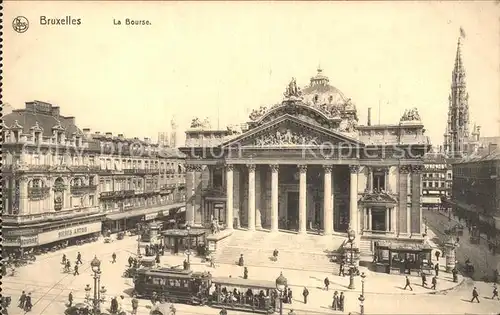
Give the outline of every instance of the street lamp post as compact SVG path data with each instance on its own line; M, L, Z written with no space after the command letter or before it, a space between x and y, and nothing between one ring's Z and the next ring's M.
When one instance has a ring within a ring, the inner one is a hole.
M141 234L141 230L140 227L141 227L140 223L137 223L137 254L138 258L140 258L142 257L140 247Z
M101 263L99 259L95 256L93 260L91 262L91 267L94 274L93 279L94 277L94 297L92 302L93 310L93 314L95 315L100 314L100 307L99 288L100 276L101 272L100 267ZM87 287L86 290L87 292Z
M349 227L348 234L348 241L350 244L350 259L349 278L349 284L348 289L355 289L354 278L354 269L353 248L355 237L355 233L353 229Z
M361 277L362 289L361 295L364 296L364 288L365 280L366 276L364 272L359 276Z
M187 254L186 252L187 257L188 269L190 268L190 264L191 246L191 238L190 234L191 226L188 224L186 227L188 239L188 245Z
M358 299L360 303L360 314L363 315L364 315L364 303L365 299L363 295L360 295L358 298Z
M276 288L279 293L279 299L280 303L279 308L279 314L282 315L283 315L283 294L285 289L287 285L287 279L283 276L282 272L280 272L280 276L276 279L275 284L276 282Z

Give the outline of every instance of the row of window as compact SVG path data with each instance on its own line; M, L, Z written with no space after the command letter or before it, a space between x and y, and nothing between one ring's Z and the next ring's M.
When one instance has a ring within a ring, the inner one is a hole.
M443 188L448 187L446 188L451 188L451 183L441 182L430 182L424 181L423 184L423 188Z

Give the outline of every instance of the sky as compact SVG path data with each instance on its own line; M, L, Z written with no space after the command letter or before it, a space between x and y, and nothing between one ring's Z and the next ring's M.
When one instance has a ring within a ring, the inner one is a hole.
M78 127L102 132L124 133L126 137L148 137L156 139L159 131L169 131L172 117L177 121L179 133L183 133L194 117L209 117L214 127L246 122L252 109L281 102L285 88L292 77L296 77L299 86L306 86L319 65L334 85L356 104L361 124L366 124L367 108L372 106L372 122L386 124L397 123L405 109L417 107L431 141L437 145L442 144L448 108L451 78L460 26L465 30L462 51L467 78L471 122L482 126L481 136L500 136L500 5L487 1L447 2L225 2L93 2L77 1L15 2L9 1L4 4L4 72L2 101L10 103L14 108L23 108L26 101L41 100L60 106L62 115L75 116ZM55 18L81 18L81 26L40 25L40 16ZM10 25L15 16L25 16L31 23L26 33L16 33ZM125 18L149 21L151 25L124 26ZM114 25L119 19L123 25Z

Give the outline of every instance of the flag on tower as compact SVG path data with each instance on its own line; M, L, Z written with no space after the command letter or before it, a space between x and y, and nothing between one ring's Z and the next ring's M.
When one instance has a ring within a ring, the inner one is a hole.
M461 26L460 29L460 34L461 38L465 38L464 39L466 38L466 34L463 28Z

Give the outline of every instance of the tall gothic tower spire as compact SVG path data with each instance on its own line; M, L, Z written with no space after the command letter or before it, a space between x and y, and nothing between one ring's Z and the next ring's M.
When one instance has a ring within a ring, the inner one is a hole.
M466 89L466 75L463 63L461 49L462 39L466 36L461 28L461 35L458 40L454 67L452 74L451 91L449 97L448 116L445 134L444 135L444 145L445 151L450 155L457 156L468 152L467 144L469 136L469 111L468 100L469 96Z
M175 116L173 116L171 120L171 124L170 143L170 147L175 148L177 147L177 125Z

